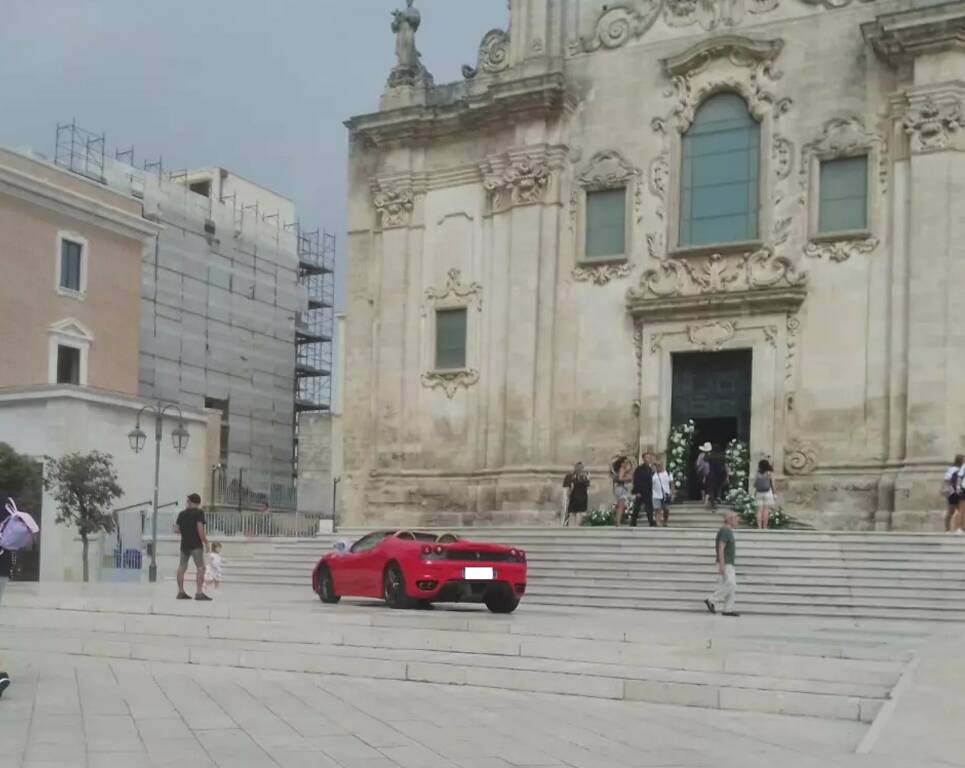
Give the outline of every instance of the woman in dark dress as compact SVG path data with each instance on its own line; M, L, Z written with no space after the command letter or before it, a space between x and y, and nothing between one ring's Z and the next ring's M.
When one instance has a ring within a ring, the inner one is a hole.
M582 526L583 516L588 507L588 488L590 484L589 476L582 463L578 462L574 467L573 471L565 476L563 484L568 491L567 524L575 523L577 527Z

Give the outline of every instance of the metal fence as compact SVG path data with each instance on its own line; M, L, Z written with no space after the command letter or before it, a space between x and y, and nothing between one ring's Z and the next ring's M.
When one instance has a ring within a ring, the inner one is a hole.
M321 524L331 520L330 516L318 513L307 513L295 511L241 511L221 508L217 508L206 512L208 538L237 536L254 537L309 537L317 535Z
M247 510L267 510L287 512L294 512L297 508L297 489L290 481L282 483L276 482L269 478L262 481L251 481L241 473L235 473L229 468L213 476L214 490L213 506L234 508L240 512Z

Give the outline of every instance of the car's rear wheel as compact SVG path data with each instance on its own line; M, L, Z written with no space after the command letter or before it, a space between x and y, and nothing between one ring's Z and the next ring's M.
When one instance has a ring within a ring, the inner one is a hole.
M390 563L385 569L383 577L383 594L385 602L390 608L399 609L407 608L410 604L410 600L405 587L404 577L401 568L395 563Z
M319 570L318 581L318 594L321 601L327 604L335 604L339 602L341 598L335 593L333 581L330 570L324 566Z
M491 590L485 597L485 603L487 607L491 612L499 614L509 614L516 610L520 601L512 593L509 588Z

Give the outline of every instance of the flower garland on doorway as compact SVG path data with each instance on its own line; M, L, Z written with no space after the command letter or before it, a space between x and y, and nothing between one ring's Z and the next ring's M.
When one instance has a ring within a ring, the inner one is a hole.
M673 480L675 491L680 491L685 485L688 474L689 463L695 431L695 422L691 419L684 423L674 426L671 430L668 438L667 461L666 468Z

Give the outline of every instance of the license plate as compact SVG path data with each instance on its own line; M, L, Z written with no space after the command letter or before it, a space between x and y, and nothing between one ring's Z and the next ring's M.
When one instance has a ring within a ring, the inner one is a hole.
M464 570L464 576L466 580L481 581L494 580L495 576L493 567L466 567Z

